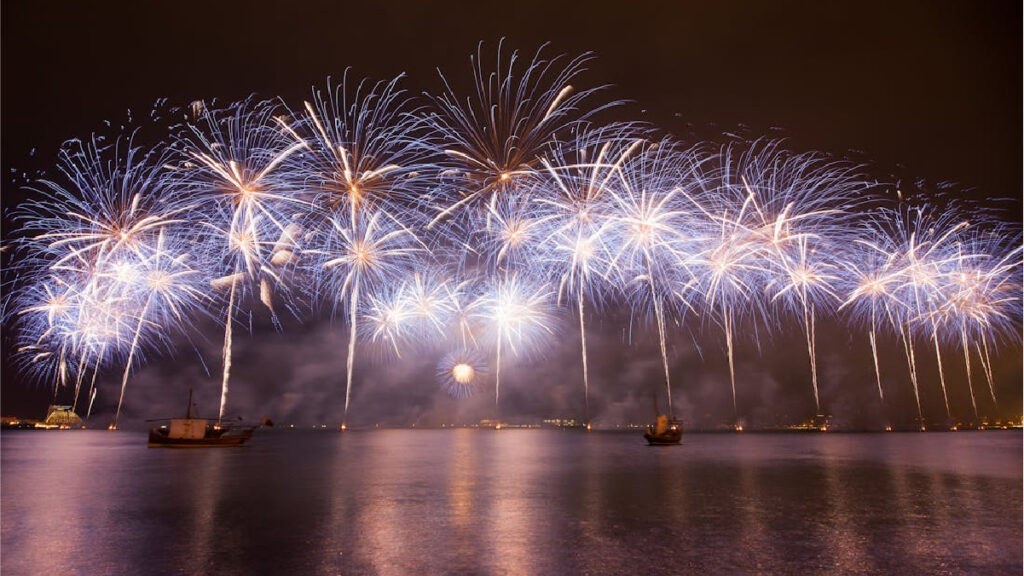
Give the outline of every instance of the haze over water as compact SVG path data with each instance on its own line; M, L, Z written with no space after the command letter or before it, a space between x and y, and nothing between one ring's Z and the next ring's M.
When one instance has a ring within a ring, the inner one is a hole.
M639 433L460 429L333 432L261 431L245 449L147 450L143 434L127 432L3 432L2 437L2 570L4 574L56 573L85 574L721 574L729 573L874 574L1020 574L1022 570L1022 435L1018 432L851 434L688 434L679 447L646 448Z

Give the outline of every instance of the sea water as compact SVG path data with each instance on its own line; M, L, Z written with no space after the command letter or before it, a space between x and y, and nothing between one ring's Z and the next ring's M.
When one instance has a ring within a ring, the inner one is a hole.
M96 431L5 431L0 435L2 512L0 567L3 574L495 574L1022 574L1022 436L1019 431L934 433L687 434L679 447L646 447L640 433L505 429L301 431L260 430L247 448L147 449L144 433Z

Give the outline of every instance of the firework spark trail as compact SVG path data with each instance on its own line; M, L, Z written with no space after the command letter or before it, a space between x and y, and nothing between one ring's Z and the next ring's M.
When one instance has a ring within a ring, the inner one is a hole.
M355 354L355 350L357 327L357 310L359 294L359 285L360 277L357 275L354 279L352 288L350 294L350 300L349 304L350 310L350 330L348 346L348 351L346 359L346 383L345 404L342 423L343 430L347 425L347 419L351 393Z
M283 189L279 173L286 160L298 151L307 147L306 142L292 142L293 131L276 118L277 107L272 102L249 99L218 110L197 105L195 116L181 128L176 141L180 164L172 175L180 194L197 196L199 208L196 212L200 238L208 261L221 266L212 270L211 287L228 291L225 315L221 400L218 415L218 423L222 421L226 411L230 378L232 343L232 323L241 300L250 292L258 292L276 324L276 314L270 304L270 283L282 285L274 263L280 241L292 233L289 214L307 204Z
M143 301L138 311L134 313L137 319L121 380L121 389L112 427L117 428L131 370L145 328L156 332L160 338L167 338L170 334L184 332L190 321L189 312L205 300L196 282L199 274L185 263L188 255L180 251L181 247L172 245L166 230L161 230L156 239L155 245L146 250L151 253L133 268L131 280L115 288L134 302Z
M871 327L869 334L869 338L874 370L876 377L876 383L878 388L880 401L884 401L884 393L881 382L881 376L878 358L878 353L876 331L877 322L875 312L874 306L872 306Z
M736 391L735 378L733 335L733 313L731 308L727 306L723 299L721 315L722 315L726 338L727 352L732 396L732 400L734 411L734 419L738 419L738 407Z
M546 215L539 219L545 227L538 257L540 265L558 286L558 300L569 299L575 291L581 343L581 360L584 390L584 422L590 423L589 394L589 377L586 332L586 300L599 301L609 287L597 270L608 268L610 247L607 236L611 222L609 205L605 189L615 173L642 143L643 130L632 124L615 124L594 129L581 130L570 143L553 145L548 154L540 160L545 170L538 176L539 188L545 192L536 199L538 209Z
M398 359L402 358L401 348L408 334L416 328L414 320L416 316L412 310L412 302L407 292L409 288L408 283L404 281L398 284L397 288L383 289L378 294L368 294L362 315L363 321L361 325L369 327L369 338L371 342L383 344L385 350Z
M716 314L725 334L734 419L738 427L739 412L735 378L734 328L737 310L748 312L757 320L769 324L762 299L753 297L753 292L768 284L768 276L774 254L755 231L760 228L756 198L742 178L739 183L733 181L735 161L729 152L708 156L697 149L690 152L693 159L688 165L689 185L680 192L697 215L696 251L688 256L687 264L696 270L692 278L686 278L677 291L677 297L684 302L692 300L702 302L706 317ZM722 164L715 168L715 162Z
M577 293L578 314L579 318L581 345L581 357L584 386L584 422L589 426L590 421L589 416L590 412L589 407L589 381L587 357L584 299L582 288L579 289Z
M552 317L550 302L552 294L546 285L535 286L514 276L498 280L486 289L472 305L471 312L473 318L483 324L488 333L492 336L495 348L495 402L496 410L500 405L500 392L502 351L506 347L515 355L520 355L539 345L544 336L553 334Z
M98 376L102 360L105 358L106 352L105 348L102 348L96 355L92 369L92 375L90 381L88 396L89 400L89 406L86 419L86 421L91 413L92 405L98 392L96 385L97 376ZM77 396L76 398L76 408L77 406Z
M913 336L904 324L899 324L900 335L906 358L918 413L918 421L921 429L924 430L924 421L920 397L914 349L912 340Z
M782 149L779 142L757 141L741 154L733 171L751 198L753 224L750 229L773 255L770 266L777 271L767 286L775 291L771 299L798 313L803 319L817 413L821 412L817 375L815 324L818 311L834 313L842 299L838 296L839 271L832 261L841 260L851 214L867 187L858 165L832 159L820 154L795 154Z
M994 380L991 361L987 344L987 339L983 333L980 339L980 348L976 342L976 344L983 369L994 405L999 405L994 391Z
M85 368L88 358L84 355L82 355L79 361L79 373L76 378L75 387L71 411L76 412L80 396L81 386L84 381L86 369ZM96 371L98 370L98 363L93 366L93 381L94 383ZM97 355L97 361L102 356L102 352Z
M76 349L74 333L65 327L75 325L75 318L81 303L81 295L75 287L64 282L59 278L47 277L37 284L24 286L15 297L18 301L17 311L12 319L19 324L21 345L16 349L16 361L20 363L39 380L53 385L55 390L66 385L70 374L79 379L74 369L82 365L69 358L69 350Z
M88 420L91 416L93 406L98 390L93 386L91 386L91 391L89 397L89 402L88 406L85 420ZM95 378L95 372L94 374L94 380Z
M948 397L942 361L941 350L938 335L938 330L933 328L932 338L934 346L941 388L943 393L943 398L947 414L947 418L951 418L951 414Z
M899 305L893 294L893 285L899 280L900 272L892 270L892 265L896 258L895 254L887 253L885 249L870 241L861 238L854 241L854 250L849 261L844 263L846 285L843 292L847 296L845 301L840 305L839 310L848 310L848 320L853 324L857 324L861 317L866 317L869 342L880 401L884 401L885 395L882 385L878 354L879 306L891 325L895 325L892 308Z
M228 397L232 359L233 336L232 332L233 328L233 318L235 307L235 301L238 282L232 281L229 291L229 296L226 309L226 314L222 352L222 381L218 415L218 423L220 423L223 419Z
M446 202L432 207L435 214L428 228L463 211L487 204L492 196L502 196L515 189L521 179L535 175L540 169L540 162L547 147L558 138L600 110L618 104L591 105L592 96L604 87L576 90L571 83L582 73L590 56L586 54L570 60L563 65L561 57L543 59L543 45L525 66L518 65L519 53L514 51L506 58L502 43L498 46L495 72L485 72L481 42L475 57L471 57L474 80L474 95L464 100L456 94L442 73L441 78L444 89L441 95L432 97L436 111L430 115L430 121L439 138L445 157L441 174L451 174L449 191L445 194Z
M965 367L970 394L973 412L976 420L979 416L973 385L972 372L970 358L970 348L965 327L962 323L960 332L961 336L961 346L963 350Z
M609 270L616 270L626 291L631 290L632 304L637 307L649 306L657 328L670 417L674 417L671 393L671 381L666 340L665 301L670 297L673 278L681 274L692 275L685 265L685 255L692 252L691 239L685 232L693 228L688 221L689 214L679 208L679 175L684 159L673 142L664 140L656 143L648 143L645 149L614 170L615 176L609 183L608 193L612 200L612 228L616 245L610 258Z
M946 254L947 244L955 240L958 234L964 231L968 226L967 222L946 221L949 216L933 214L930 210L919 208L901 211L895 216L912 219L909 228L907 223L897 223L901 230L909 232L902 256L905 262L903 272L903 290L906 294L903 299L911 308L909 322L920 326L932 319L930 334L935 350L940 382L947 418L952 418L942 363L938 329L930 315L941 288L942 268L958 258Z
M499 423L500 421L500 383L501 355L504 325L498 324L498 330L496 348L495 373L495 400L496 418Z
M984 231L964 235L958 240L954 257L948 259L954 266L944 274L945 286L939 293L941 300L929 314L932 325L950 329L957 327L958 345L963 349L965 370L975 416L979 417L973 386L973 379L970 355L970 339L981 340L987 346L987 336L1011 332L1012 316L1020 301L1019 291L1009 277L1018 267L1022 248L1004 249L1003 244L1007 237L1013 237L1012 232L996 235ZM990 390L995 405L994 390L990 383ZM1019 243L1005 242L1009 247ZM982 350L976 345L980 356ZM986 359L982 357L983 366Z
M414 232L381 210L353 221L350 209L338 208L329 219L330 228L315 234L312 244L324 248L306 251L315 258L307 264L312 267L311 273L319 287L315 289L330 295L336 306L339 301L346 305L349 319L349 339L346 366L346 397L343 427L347 427L347 419L353 380L355 351L361 291L375 292L407 275L427 250Z
M421 214L412 208L429 189L430 183L425 176L433 171L426 158L431 151L421 135L421 119L414 113L409 100L398 86L399 76L388 82L369 83L365 79L353 87L349 85L347 73L340 84L328 87L326 94L315 89L313 101L305 103L305 110L297 127L296 138L309 143L310 152L295 165L295 181L312 198L310 224L314 228L312 245L322 247L309 252L319 257L314 264L315 289L328 288L325 295L334 299L334 305L347 296L349 339L346 363L346 392L342 429L346 428L352 388L361 296L369 295L372 299L382 287L404 274L413 258L429 251L414 231ZM326 239L321 229L328 229Z

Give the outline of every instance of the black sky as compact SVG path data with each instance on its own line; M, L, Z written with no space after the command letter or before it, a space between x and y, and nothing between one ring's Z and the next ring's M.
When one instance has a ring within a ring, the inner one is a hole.
M358 76L387 77L407 72L406 87L415 92L438 89L436 66L455 78L469 75L468 58L482 39L493 49L498 38L527 53L550 41L550 54L592 51L597 57L583 80L616 85L611 94L636 101L622 114L649 121L684 138L693 132L705 138L745 126L749 133L787 136L795 149L848 153L872 163L879 176L957 182L975 197L1020 198L1022 102L1022 11L1020 1L582 2L520 1L502 4L406 1L388 2L106 2L5 0L2 4L2 130L0 142L3 172L41 168L63 140L101 128L103 120L119 121L128 108L142 115L158 97L181 103L201 98L237 99L252 93L298 101L329 75L337 77L350 65ZM35 409L39 394L27 397L5 367L3 390L4 411ZM3 193L5 208L23 197L5 175ZM1008 371L1019 380L1019 358Z
M959 182L990 194L1016 196L1021 152L1021 7L1019 1L822 2L517 2L504 4L421 2L92 2L11 0L3 2L3 153L5 166L22 166L31 147L47 152L68 136L87 135L105 119L118 120L128 108L142 113L160 96L179 102L215 97L235 99L253 92L292 100L306 96L311 85L352 65L358 74L386 78L403 71L411 76L407 86L418 91L437 89L436 66L455 76L468 71L466 61L478 42L507 37L510 45L528 52L548 40L556 53L596 52L590 80L617 84L620 95L636 100L648 118L672 130L675 116L698 126L781 128L802 148L832 151L861 150L884 167L902 163L916 176Z

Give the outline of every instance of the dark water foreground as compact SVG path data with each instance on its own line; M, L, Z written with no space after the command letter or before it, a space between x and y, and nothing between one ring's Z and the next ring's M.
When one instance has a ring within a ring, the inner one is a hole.
M892 434L688 435L680 447L646 448L638 434L528 430L454 430L303 432L260 432L247 449L146 449L144 434L121 432L3 432L2 437L2 545L0 559L3 574L729 574L1022 574L1022 435L1018 432Z

